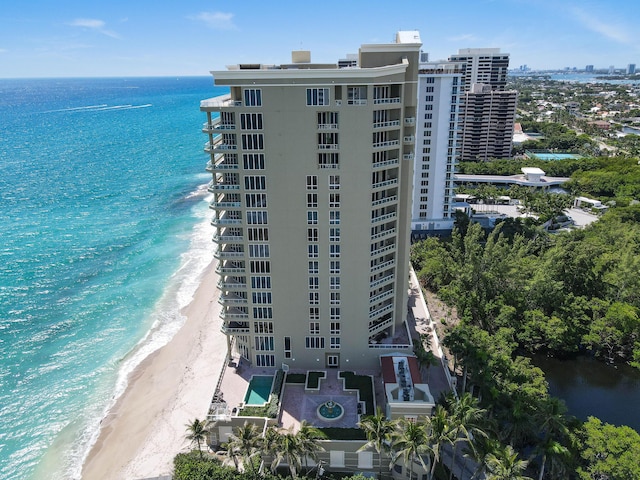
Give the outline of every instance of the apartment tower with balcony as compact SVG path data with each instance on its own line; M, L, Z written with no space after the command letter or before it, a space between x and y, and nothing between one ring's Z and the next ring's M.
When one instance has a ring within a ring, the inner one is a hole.
M421 62L418 77L418 111L416 123L416 139L411 230L415 236L430 235L452 231L454 218L454 174L459 153L458 142L460 99L463 94L462 86L464 63L441 61L439 62Z
M410 350L410 340L393 344L405 328L415 133L416 126L418 61L421 43L418 32L398 32L395 43L360 46L357 65L311 64L309 52L294 52L292 63L284 65L243 64L212 72L215 85L229 87L228 94L200 102L208 118L203 131L209 136L205 149L211 155L207 168L213 174L211 184L215 253L218 264L221 315L229 349L254 366L305 368L376 368L380 353Z
M517 91L506 90L506 84L509 61L509 54L500 52L500 48L468 48L459 50L458 54L449 56L449 61L462 63L462 91L460 119L461 133L459 140L460 161L484 161L494 158L507 158L511 156L512 141L517 101Z

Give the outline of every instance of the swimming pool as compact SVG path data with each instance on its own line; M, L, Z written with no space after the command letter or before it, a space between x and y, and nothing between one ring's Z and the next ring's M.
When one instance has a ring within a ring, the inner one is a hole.
M245 405L263 405L268 402L271 391L274 376L253 375L251 379L245 395L244 401Z

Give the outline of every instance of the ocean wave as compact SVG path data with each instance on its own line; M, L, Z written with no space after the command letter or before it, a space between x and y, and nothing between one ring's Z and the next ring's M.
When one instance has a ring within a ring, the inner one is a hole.
M90 112L94 112L116 110L125 110L145 108L152 107L154 104L148 104L134 105L130 104L118 105L110 106L106 104L99 104L101 105L96 105L66 108L46 111L41 113L57 113L64 112L69 113Z

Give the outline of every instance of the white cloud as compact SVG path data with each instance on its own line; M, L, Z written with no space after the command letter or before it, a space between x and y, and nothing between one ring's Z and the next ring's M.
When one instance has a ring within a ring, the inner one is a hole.
M570 12L575 20L576 20L586 28L595 32L611 40L624 44L629 44L632 40L627 33L625 28L621 25L611 23L607 23L579 8L575 7L570 9Z
M230 13L216 12L202 12L195 15L191 15L187 17L188 19L203 22L210 28L218 30L234 30L236 27L233 21L234 14Z
M95 31L107 36L114 38L120 38L120 36L115 32L105 29L106 24L104 21L97 19L86 19L80 18L72 21L68 25L75 27L87 28Z

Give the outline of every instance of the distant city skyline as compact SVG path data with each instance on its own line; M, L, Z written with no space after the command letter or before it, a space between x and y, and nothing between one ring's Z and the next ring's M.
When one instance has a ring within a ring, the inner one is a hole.
M29 2L5 2L0 17L0 78L45 77L200 75L240 62L289 63L291 50L310 50L312 62L335 62L349 53L356 53L361 43L388 43L398 30L420 30L424 51L430 53L430 60L445 59L462 48L496 47L511 55L511 69L525 64L533 70L595 67L625 69L631 63L640 64L640 32L634 24L640 17L640 3L635 0L556 1L552 0L465 0L452 4L398 0L392 3L358 0L343 2L328 0L318 4L285 0L277 2L244 1L238 3L195 0L157 4L148 0L124 1L33 0Z

